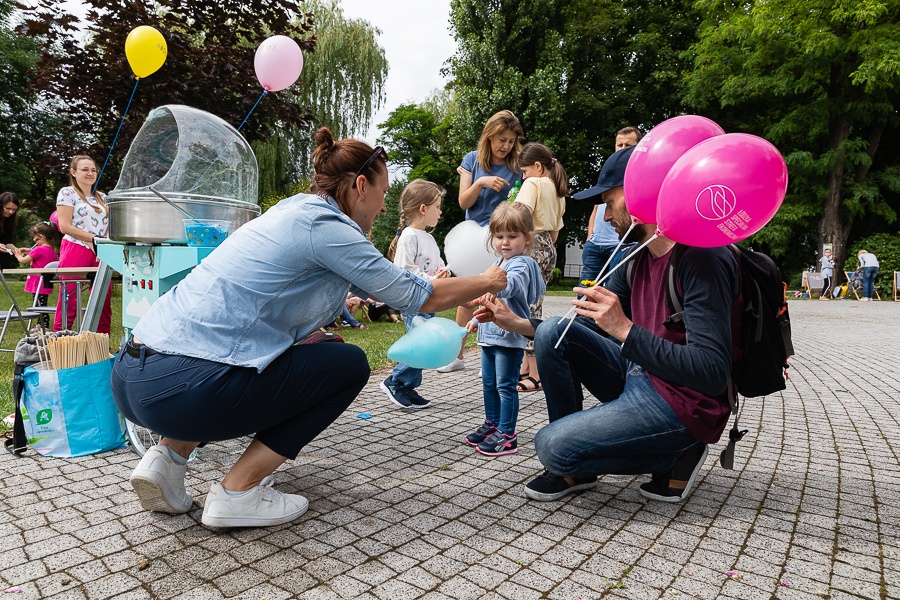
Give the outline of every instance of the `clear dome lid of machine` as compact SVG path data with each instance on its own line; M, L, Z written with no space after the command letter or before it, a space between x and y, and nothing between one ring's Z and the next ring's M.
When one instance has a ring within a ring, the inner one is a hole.
M248 143L235 128L218 117L202 110L182 105L166 105L152 110L133 141L124 161L120 177L116 186L109 194L110 238L116 240L155 243L187 243L182 218L224 220L229 222L231 232L261 213L258 204L258 168L255 156ZM170 203L158 197L153 191L161 193Z
M235 201L257 204L258 172L257 161L249 145L236 129L219 117L198 109L181 105L169 105L156 108L150 112L127 153L119 180L111 196L131 190L144 190L151 186L161 193L187 194L200 199Z

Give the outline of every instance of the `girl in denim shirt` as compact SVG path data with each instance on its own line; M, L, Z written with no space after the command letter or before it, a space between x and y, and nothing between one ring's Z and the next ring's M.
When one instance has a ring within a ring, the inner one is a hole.
M504 330L492 322L479 324L474 320L468 324L469 332L478 330L478 344L481 348L482 364L482 383L486 418L481 426L464 440L484 456L500 456L517 452L517 434L515 430L519 404L517 385L527 339L522 335ZM511 311L524 318L529 318L530 306L547 291L537 262L525 254L533 239L534 221L527 207L518 203L504 203L497 207L491 217L489 227L493 249L501 257L497 264L507 272L507 288L495 296L505 299Z
M409 183L401 193L400 202L401 215L397 234L389 248L388 257L393 263L419 278L429 281L448 277L450 273L446 269L436 242L427 229L435 227L441 215L441 203L446 191L436 184L422 179L416 179ZM422 370L399 363L380 386L392 402L404 408L420 409L430 406L430 402L415 391L422 383ZM412 326L412 319L417 316L429 319L433 317L434 313L406 312L402 315L408 331Z

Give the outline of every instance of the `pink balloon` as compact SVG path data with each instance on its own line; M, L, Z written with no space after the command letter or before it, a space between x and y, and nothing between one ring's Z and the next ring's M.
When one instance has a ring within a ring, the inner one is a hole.
M736 133L718 136L699 143L678 159L667 174L660 189L656 221L661 234L685 245L703 247L716 247L738 242L759 231L776 214L786 194L788 179L786 163L777 148L763 138L747 134Z
M258 48L255 55L254 64L256 75L263 88L270 92L280 91L292 85L299 77L303 68L303 56L299 45L291 38L281 35L276 35L265 40Z
M58 229L59 225L58 216L57 211L53 211L49 217L49 221L54 224Z
M683 154L701 141L724 134L724 130L710 119L695 115L683 115L664 121L649 131L640 141L633 152L627 165L624 177L624 189L627 207L630 214L641 222L648 224L656 222L657 202L661 184L672 166Z

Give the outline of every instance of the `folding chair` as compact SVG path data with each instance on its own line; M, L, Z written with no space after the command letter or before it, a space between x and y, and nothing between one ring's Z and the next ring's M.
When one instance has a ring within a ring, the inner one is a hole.
M852 291L857 300L861 299L862 285L862 281L861 277L854 278L855 271L844 271L846 277L848 282L848 289ZM880 292L881 286L875 285L873 286L874 298L880 301ZM857 281L859 285L854 285Z
M39 303L39 297L45 281L51 279L51 276L40 275L35 293L34 294L32 306L28 310L42 315L55 316L56 310L56 305L41 306ZM43 267L49 269L58 267L58 261L54 261Z
M4 276L0 271L0 280L11 302L10 310L4 311L0 311L0 316L3 320L2 330L0 330L0 351L14 352L14 349L6 349L2 348L2 343L10 323L15 320L22 324L24 336L28 335L28 330L31 325L31 321L39 317L38 313L30 311L21 311L15 298Z

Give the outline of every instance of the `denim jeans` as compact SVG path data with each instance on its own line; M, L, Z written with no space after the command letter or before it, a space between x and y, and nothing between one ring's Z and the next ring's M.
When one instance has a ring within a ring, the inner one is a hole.
M581 280L596 280L598 275L615 248L615 245L600 245L587 241L583 247L582 258L583 267L581 275Z
M420 386L422 382L422 369L408 366L401 363L395 366L392 371L392 379L395 385L401 389L414 389ZM409 314L403 313L404 322L408 332L412 327L412 321L414 317L420 316L427 320L435 316L434 313L413 313Z
M260 373L255 368L234 366L185 356L160 354L133 358L122 349L114 364L111 382L115 403L125 417L162 435L176 440L197 442L226 440L252 434L269 449L286 458L294 459L302 448L330 425L353 401L368 381L370 371L365 353L357 347L346 343L320 343L291 346Z
M588 477L604 474L635 474L663 472L671 468L684 450L699 443L685 428L668 404L658 393L643 368L623 358L620 353L620 344L603 336L576 320L557 349L553 348L568 321L555 317L539 325L535 338L537 360L548 409L550 424L541 429L534 439L537 454L545 468L556 475ZM583 411L583 385L600 401L599 405Z
M342 310L341 317L344 320L352 327L357 327L360 325L359 321L354 318L345 305Z
M519 406L519 398L517 389L518 377L524 354L524 350L499 346L481 346L482 366L482 385L486 419L497 426L501 432L511 435L515 432Z
M871 299L874 295L874 283L880 267L865 267L862 269L863 273L863 297Z

